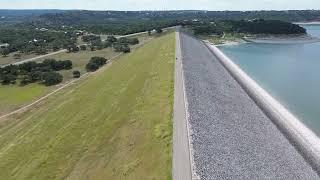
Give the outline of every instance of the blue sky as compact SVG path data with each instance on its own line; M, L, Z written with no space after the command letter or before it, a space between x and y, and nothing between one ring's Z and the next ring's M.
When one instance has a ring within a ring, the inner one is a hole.
M188 9L211 10L277 10L300 9L320 9L320 0L0 0L0 8L3 9L79 9L102 10L173 10Z

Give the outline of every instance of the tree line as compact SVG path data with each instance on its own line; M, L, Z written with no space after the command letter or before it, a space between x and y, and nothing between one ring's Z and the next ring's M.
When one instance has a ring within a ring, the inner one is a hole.
M0 51L3 56L7 56L10 53L14 52L28 54L34 53L35 54L45 54L50 51L56 51L60 49L65 49L71 46L75 46L77 38L80 35L73 32L61 32L45 30L46 31L37 30L33 28L17 28L13 27L11 28L0 28L0 44L6 43L9 45L6 47L1 47Z
M42 62L38 63L33 61L17 65L11 65L0 68L0 80L3 85L15 84L17 80L20 82L20 85L26 85L32 83L38 82L42 83L47 86L59 84L63 80L63 76L56 71L67 70L72 69L72 61L68 60L63 60L47 59Z
M183 24L187 27L192 29L196 35L207 35L212 34L221 35L225 32L235 33L258 34L306 34L306 29L298 25L287 22L276 20L253 19L255 20L244 20L236 21L232 20L220 21L212 21L190 22Z
M84 35L86 36L82 36L82 40L90 44L90 47L92 51L96 50L100 50L104 48L112 47L116 52L121 52L128 53L131 51L130 46L130 45L134 45L139 44L139 42L138 38L130 38L124 37L117 39L116 37L112 36L108 36L106 40L104 41L102 41L100 36L94 35ZM85 47L80 46L80 50L81 49L85 50L87 48Z
M55 85L61 83L63 80L63 76L58 71L64 70L68 70L72 69L73 63L69 60L64 60L46 59L43 61L38 63L33 61L24 63L17 65L10 65L0 68L0 81L2 85L16 84L18 80L21 86L22 86L38 82L43 84L49 86ZM92 57L86 65L85 67L88 72L93 72L97 70L107 63L108 61L105 57ZM80 71L74 70L72 73L74 78L79 78L81 75Z

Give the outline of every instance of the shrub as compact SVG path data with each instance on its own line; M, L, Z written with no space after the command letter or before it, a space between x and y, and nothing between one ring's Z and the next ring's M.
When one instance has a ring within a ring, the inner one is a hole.
M89 62L86 66L86 70L89 72L91 72L95 71L105 64L106 64L107 60L106 58L102 57L92 57Z
M124 46L122 50L122 52L126 53L130 53L131 51L130 47L128 46Z
M107 59L103 57L92 57L90 60L90 62L97 64L99 66L103 66L105 63L106 65Z
M72 61L70 60L64 60L66 61L61 61L62 65L62 68L68 70L72 69Z
M108 36L106 41L112 43L113 43L117 42L117 38L116 38L113 36Z
M42 79L43 83L47 86L55 85L61 83L63 79L63 76L61 74L54 72L46 72L42 74Z
M89 72L93 72L99 69L99 66L97 64L90 62L86 65L86 70Z
M29 75L25 75L21 78L20 85L22 86L26 85L32 82Z
M11 74L6 74L2 76L2 84L6 85L9 84L15 84L16 82L17 77Z
M80 71L76 70L77 71L73 71L73 77L75 78L79 78L81 74Z
M115 45L114 43L114 48L116 52L120 52L129 53L130 52L130 48L128 44L124 43L126 44L120 43L116 43Z
M156 31L158 33L162 33L164 31L160 28L157 28Z
M80 48L83 52L84 51L87 49L87 46L85 45L81 45Z

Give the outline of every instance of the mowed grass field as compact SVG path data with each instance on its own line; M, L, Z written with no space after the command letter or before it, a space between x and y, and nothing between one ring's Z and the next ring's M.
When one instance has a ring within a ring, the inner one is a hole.
M173 33L155 39L131 53L122 56L110 65L105 67L91 76L65 89L29 110L0 121L0 179L40 179L99 179L103 180L110 179L171 179L172 133L172 121L174 78L175 46L175 37Z
M35 84L30 84L26 86L10 85L0 85L0 116L16 109L23 106L27 103L31 102L43 96L52 90L55 87L46 87L46 86L34 83Z

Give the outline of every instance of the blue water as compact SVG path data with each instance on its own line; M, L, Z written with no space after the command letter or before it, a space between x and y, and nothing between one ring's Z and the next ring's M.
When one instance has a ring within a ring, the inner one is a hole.
M248 43L234 46L223 46L219 48L264 88L300 119L320 137L320 43L282 45L272 44L264 44ZM310 25L305 27L311 35L316 36L320 38L320 25Z

